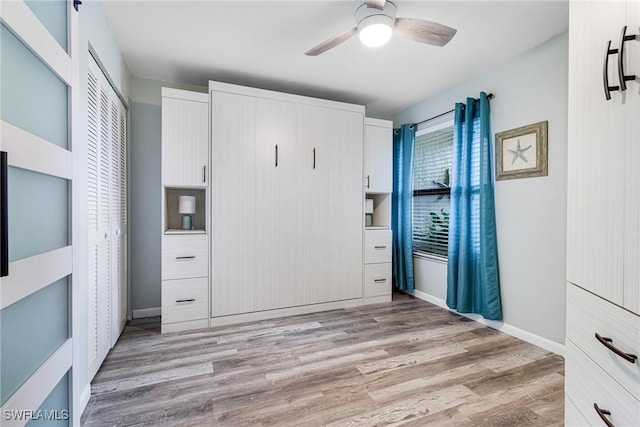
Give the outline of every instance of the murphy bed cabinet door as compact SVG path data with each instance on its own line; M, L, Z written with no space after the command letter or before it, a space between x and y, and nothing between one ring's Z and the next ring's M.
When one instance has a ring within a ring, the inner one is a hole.
M392 193L392 157L389 155L392 151L393 136L391 126L386 125L380 120L365 118L364 141L365 146L364 151L365 167L364 165L365 191L369 193Z
M302 213L301 235L304 267L303 274L305 286L296 291L298 304L311 304L337 300L337 252L338 246L336 201L333 197L337 186L336 181L337 155L338 111L322 107L299 104L297 110L298 143L300 147L299 163L301 174L301 184L300 193Z
M619 305L623 304L623 284L625 188L625 144L628 108L623 101L624 95L628 100L630 94L623 95L616 91L612 91L610 100L606 101L603 83L603 63L608 40L612 41L612 49L617 48L621 29L624 24L626 10L624 2L604 2L600 3L573 1L570 5L569 45L568 174L567 274L568 281L578 285ZM618 84L617 67L617 55L610 55L609 60L608 77L612 86Z
M262 215L263 209L258 206L256 182L257 177L256 128L256 106L254 97L211 91L212 168L211 179L211 316L220 316L244 312L263 297L261 285L267 278L257 274L259 260L256 256L256 225L255 216Z
M207 95L167 88L163 88L162 107L162 185L197 186L202 186L207 184L209 150L208 149L208 122L209 108Z
M297 207L300 203L298 191L295 138L295 105L289 102L265 98L257 98L255 114L256 126L256 146L257 160L256 164L255 191L256 209L246 213L254 223L254 268L256 272L256 281L247 287L249 293L258 290L260 299L245 295L251 302L243 312L282 308L294 305L294 286L302 286L297 279L298 275L300 253L297 222L300 220Z
M338 299L362 298L363 270L362 266L363 258L363 244L362 231L364 226L362 166L363 152L363 113L347 111L342 111L340 115L339 129L337 141L337 170L335 195L337 214L337 227L338 249L337 253L338 267Z
M636 74L636 81L627 83L627 91L625 109L626 142L625 159L625 242L624 251L625 255L624 276L624 307L636 314L640 314L640 83L638 79L640 75L640 40L637 36L640 31L640 0L635 0L627 2L627 34L635 34L637 39L626 42L624 48L625 74Z

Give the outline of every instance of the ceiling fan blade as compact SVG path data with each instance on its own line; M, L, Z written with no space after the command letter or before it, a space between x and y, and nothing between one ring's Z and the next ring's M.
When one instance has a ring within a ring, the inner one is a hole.
M386 0L366 0L367 7L369 8L373 8L381 10L383 11Z
M358 33L357 27L355 27L339 35L324 42L313 48L305 53L305 55L312 56L316 56L323 53L328 50L344 42L353 36Z
M420 19L408 18L395 18L394 34L419 42L442 47L448 43L453 37L456 34L457 30L453 28L437 23Z

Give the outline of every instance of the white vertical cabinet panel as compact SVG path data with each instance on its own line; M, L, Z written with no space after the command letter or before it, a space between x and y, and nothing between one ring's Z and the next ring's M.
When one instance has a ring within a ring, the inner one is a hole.
M297 207L300 202L297 147L295 137L295 104L288 102L257 97L255 114L256 126L256 147L258 158L255 184L257 207L256 215L251 220L255 221L256 257L256 273L259 279L254 283L254 287L259 287L262 294L262 300L253 299L252 304L244 311L255 311L295 306L296 286L303 286L298 282L301 257L298 237L300 216ZM254 292L250 286L248 292Z
M621 95L613 91L611 101L605 101L602 77L603 60L606 45L603 41L612 40L612 47L617 47L618 37L625 14L625 2L609 2L598 7L591 2L571 2L569 42L571 47L569 51L568 176L567 276L568 281L579 285L619 305L623 305L623 296L624 222L620 218L625 209L625 174L623 166L625 162L625 105L620 101ZM609 62L610 85L617 85L617 55L611 55Z
M262 218L260 233L264 233L266 228L274 226L267 221L269 206L261 206L260 191L264 190L266 184L261 180L258 187L258 157L266 157L267 153L258 153L256 149L256 100L252 97L212 91L211 102L212 160L211 181L211 316L221 316L246 312L264 299L264 290L261 284L274 278L272 274L264 272L267 265L273 265L273 250L261 255L258 250L260 246L256 239L258 218Z
M338 299L362 298L363 274L363 249L362 232L364 224L363 199L363 119L363 113L350 112L344 111L340 116L337 142L336 173L334 179L335 196L336 204L334 208L337 216L337 224L335 232L338 238L337 255L338 262L337 273Z
M391 147L393 138L392 132L392 128L387 121L366 118L365 121L364 139L365 143L364 156L364 175L366 184L365 191L371 193L392 193L392 165L393 161L392 156L388 155L393 151Z
M338 111L321 107L300 104L297 111L298 143L301 148L300 161L303 185L300 192L302 217L304 222L301 229L304 272L304 285L297 290L299 304L310 304L337 300L337 237L335 230L337 214L333 197L335 190L334 178L336 171L337 146L336 131L338 124Z
M624 252L625 256L624 273L624 307L635 313L640 314L640 166L640 85L637 81L627 83L628 88L625 101L625 124L626 128L625 173L625 220L624 225L625 229ZM640 75L640 41L636 39L625 43L625 74L631 74ZM627 34L637 34L640 30L640 0L627 2Z
M206 168L208 164L208 127L202 124L208 123L208 97L204 94L189 93L189 96L194 97L201 95L202 101L187 99L185 95L181 98L173 98L167 95L185 92L172 89L163 88L162 109L162 185L206 186Z

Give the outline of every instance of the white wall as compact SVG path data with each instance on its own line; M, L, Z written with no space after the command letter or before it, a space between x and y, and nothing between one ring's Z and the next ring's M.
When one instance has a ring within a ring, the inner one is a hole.
M566 194L567 132L567 106L568 34L564 33L502 64L437 95L425 100L394 116L394 124L418 122L453 108L456 102L465 102L466 97L478 97L480 91L494 94L495 98L491 100L492 131L496 133L545 120L549 121L548 153L549 175L544 177L496 181L495 189L499 263L504 324L517 328L555 343L563 344L565 335ZM441 300L446 299L446 264L415 258L416 290Z

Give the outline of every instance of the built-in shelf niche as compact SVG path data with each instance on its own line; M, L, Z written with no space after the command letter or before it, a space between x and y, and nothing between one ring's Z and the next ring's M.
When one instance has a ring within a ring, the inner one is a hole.
M367 193L365 199L373 199L373 204L372 225L364 227L367 229L389 229L391 225L391 193Z
M206 189L180 188L165 187L165 222L164 226L165 234L206 234ZM196 212L192 217L192 230L182 230L181 227L182 216L179 212L179 196L195 196L196 200Z

